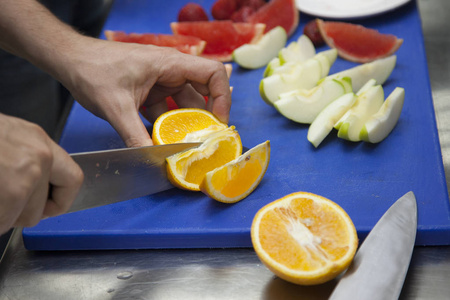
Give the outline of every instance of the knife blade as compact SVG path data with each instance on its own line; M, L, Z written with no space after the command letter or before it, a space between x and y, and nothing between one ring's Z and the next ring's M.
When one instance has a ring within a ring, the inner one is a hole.
M356 254L352 263L340 280L331 295L329 299L336 300L361 299L370 300L381 299L379 300L398 299L403 285L410 262L415 242L417 227L417 205L414 193L410 191L395 202L380 219L363 242Z
M173 144L141 147L89 152L77 153L71 155L75 162L79 164L84 174L84 181L81 188L68 213L137 198L169 189L173 187L168 180L166 175L165 158L176 153L198 146L202 143L179 143Z

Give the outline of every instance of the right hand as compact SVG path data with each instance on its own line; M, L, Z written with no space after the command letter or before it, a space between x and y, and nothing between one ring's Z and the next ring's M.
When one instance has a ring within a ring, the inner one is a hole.
M36 225L43 218L58 215L67 211L78 193L84 178L82 171L79 167L63 149L54 142L50 138L39 126L17 118L0 114L0 234L6 232L12 227L20 226L27 227ZM51 195L49 195L49 185L52 185Z

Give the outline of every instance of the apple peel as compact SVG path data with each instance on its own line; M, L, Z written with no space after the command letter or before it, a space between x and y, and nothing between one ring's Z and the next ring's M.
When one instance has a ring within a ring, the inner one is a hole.
M374 143L378 143L385 139L392 131L398 122L403 106L404 102L405 92L403 88L397 87L387 98L377 113L376 113L369 118L364 125L360 133L360 139L367 142Z
M286 45L287 39L287 35L285 30L281 26L277 26L262 36L260 40L254 44L245 44L234 50L232 54L233 60L241 67L249 69L257 69L266 66L278 53Z

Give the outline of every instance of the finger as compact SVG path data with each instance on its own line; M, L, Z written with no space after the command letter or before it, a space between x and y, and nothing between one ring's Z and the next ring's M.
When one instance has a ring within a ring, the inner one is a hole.
M158 116L168 111L168 107L165 98L162 99L162 100L155 102L151 104L144 104L141 108L141 112L143 115L150 123L154 123Z
M209 76L205 82L205 79L195 73L188 73L188 78L191 82L192 86L200 93L204 94L203 87L205 84L209 91L209 96L212 103L210 104L212 113L217 116L219 120L225 123L228 123L231 104L231 95L228 77L225 66L221 63L205 60L203 64L199 64L195 69L206 70Z
M45 217L55 216L63 213L67 211L76 197L82 185L84 176L82 170L73 160L61 147L54 143L52 143L53 159L49 176L49 182L52 186L50 198L46 203L43 213Z
M113 126L120 136L125 143L127 147L137 147L148 146L153 144L147 129L141 119L139 115L138 109L133 107L124 108L120 113L113 116L108 119L109 123Z
M24 208L19 216L15 221L14 226L27 227L35 226L42 218L42 217L48 194L49 186L49 170L43 170L43 172L27 202L27 204Z
M177 104L180 108L199 108L203 109L207 108L205 106L206 102L204 96L195 90L192 85L188 84L181 90L181 91L173 95L172 97Z

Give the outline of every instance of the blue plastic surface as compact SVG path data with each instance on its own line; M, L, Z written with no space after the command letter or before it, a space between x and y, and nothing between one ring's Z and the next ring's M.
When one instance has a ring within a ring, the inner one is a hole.
M266 175L257 189L248 197L240 202L230 205L219 203L198 192L190 192L174 189L151 196L44 220L34 227L22 231L26 248L34 250L111 249L176 248L251 247L250 228L253 217L262 206L292 192L305 191L320 194L338 203L348 212L355 224L360 238L364 237L388 208L400 197L409 191L414 191L418 204L418 224L417 245L450 245L450 209L430 87L420 20L416 3L412 2L392 12L371 18L353 21L386 33L392 33L405 40L397 53L398 63L391 76L384 86L386 96L398 85L406 89L405 104L398 124L387 139L376 145L348 142L338 138L335 131L316 149L306 140L308 126L296 124L283 117L273 108L264 103L259 95L258 86L264 69L248 71L234 65L231 84L234 88L230 125L236 125L244 145L250 148L266 140L271 140L271 159ZM176 20L178 11L186 1L171 1L170 11L164 1L137 1L117 0L104 29L138 32L171 33L169 23ZM60 143L69 153L124 147L123 143L108 123L94 116L76 104L71 112ZM331 71L333 73L356 65L338 58ZM290 40L296 40L311 17L301 13L301 24ZM213 1L199 1L208 11ZM328 49L325 45L317 51ZM151 125L146 123L150 132Z

